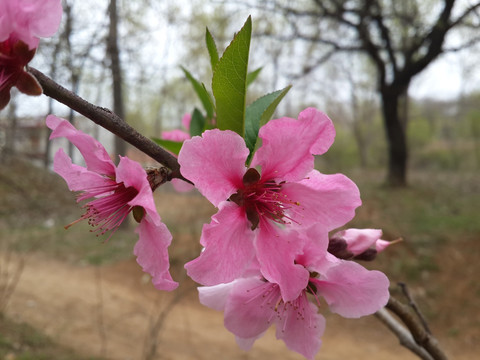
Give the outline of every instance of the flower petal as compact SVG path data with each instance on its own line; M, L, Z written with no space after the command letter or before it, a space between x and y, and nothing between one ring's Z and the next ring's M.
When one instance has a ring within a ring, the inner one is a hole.
M201 238L201 243L205 248L201 253L199 257L191 261L185 265L188 275L195 281L204 285L215 285L222 283L230 282L242 275L249 267L254 258L254 248L253 244L254 232L250 230L248 222L245 215L245 211L234 203L224 201L220 205L218 213L213 216L210 224L204 225Z
M291 201L298 202L303 211L297 211L289 214L294 220L302 226L307 226L315 223L319 223L325 226L326 231L330 231L338 227L342 226L354 217L356 208L361 205L360 194L358 189L354 182L342 174L325 175L315 170L309 173L307 178L297 183L287 183L282 186L282 194L286 195Z
M382 272L373 270L369 271L359 264L351 261L341 261L338 265L332 266L316 284L318 293L323 296L329 305L331 311L345 317L354 318L372 314L385 306L389 298L389 280Z
M7 2L8 11L13 31L18 38L29 45L30 49L37 47L39 41L38 37L48 37L53 35L57 30L60 24L63 11L62 8L61 0L45 0L39 1L21 0Z
M320 348L322 343L321 338L324 332L326 322L324 317L318 313L317 307L309 301L304 291L294 304L285 304L285 309L282 317L278 318L276 326L276 337L284 341L288 348L303 355L308 359L313 360Z
M224 284L220 284L213 286L203 286L197 288L199 293L199 299L201 304L215 310L224 311L227 299L234 285L236 284L237 280L229 283Z
M46 124L52 131L50 139L61 137L65 137L77 147L83 156L88 170L109 176L115 176L115 166L104 147L96 140L92 137L78 130L66 120L57 117L53 115L49 115L46 120Z
M267 221L262 219L260 225L259 232L255 240L255 245L257 257L260 264L260 269L262 274L269 282L279 284L283 300L288 301L292 300L298 297L301 291L305 289L308 283L309 273L301 264L295 264L295 257L303 252L305 238L301 236L295 231L288 231L285 229L281 229Z
M162 139L179 142L189 139L190 139L190 134L178 129L167 131L162 131L161 136Z
M277 302L280 298L280 292L277 285L263 281L258 277L252 277L238 280L232 290L226 302L224 324L226 328L237 336L244 339L258 338L271 326L276 314L274 309Z
M71 191L88 191L88 189L110 185L115 182L114 181L98 174L98 173L90 171L83 167L73 164L71 160L61 147L54 156L54 171L63 177Z
M170 181L172 185L177 192L182 192L180 193L192 191L194 188L194 186L186 181L175 178Z
M116 171L116 182L123 182L125 187L133 187L139 192L128 204L132 206L140 206L145 209L151 220L154 224L159 225L161 222L160 216L158 215L154 201L152 189L147 178L147 173L140 164L126 157L120 157L120 161Z
M153 223L147 213L142 220L136 230L139 235L139 239L134 248L134 253L137 257L137 261L144 271L148 273L152 276L152 282L157 289L170 291L175 289L179 285L172 278L169 272L169 259L167 249L171 242L172 237L166 226L162 222L158 225Z
M355 255L359 255L371 247L375 245L382 235L382 230L376 229L359 229L351 228L335 233L331 238L336 238L343 239L347 244L347 249Z
M184 177L192 181L202 194L211 202L216 206L222 201L226 200L242 186L242 179L246 169L245 162L249 152L243 139L237 134L231 131L222 131L215 129L204 132L201 138L196 136L189 140L186 140L179 154L178 160L181 166L181 172Z
M288 118L284 118L272 120L262 127L259 132L259 136L262 140L262 145L256 152L252 161L252 167L261 166L262 170L262 179L266 180L271 179L276 179L288 181L297 181L303 179L305 175L313 169L314 165L314 159L313 154L322 154L330 147L333 142L335 135L335 131L331 120L323 113L313 108L308 108L299 114L299 120Z

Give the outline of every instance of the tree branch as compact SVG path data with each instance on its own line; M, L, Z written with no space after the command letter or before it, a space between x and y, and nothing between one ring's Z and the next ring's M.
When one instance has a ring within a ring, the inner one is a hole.
M139 133L115 114L111 110L94 105L88 102L74 93L66 89L35 68L28 67L28 72L32 74L38 81L42 87L44 94L62 103L88 118L97 124L110 131L171 170L170 178L178 178L187 181L180 173L180 166L175 156L171 154L146 137Z
M416 343L411 333L403 326L384 308L382 308L374 314L381 321L396 335L399 340L401 345L405 347L414 353L420 358L424 360L434 360L427 351Z
M428 333L423 325L418 319L415 312L414 314L410 307L402 303L393 297L391 296L386 306L386 308L398 316L401 321L406 325L416 343L428 352L432 359L437 360L447 360L447 357L439 345L438 340Z

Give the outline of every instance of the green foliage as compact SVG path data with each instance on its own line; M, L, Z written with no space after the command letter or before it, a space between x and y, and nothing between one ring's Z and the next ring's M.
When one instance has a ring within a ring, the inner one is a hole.
M253 83L256 79L260 73L263 68L261 67L253 71L248 73L247 76L246 83L247 87Z
M246 93L247 84L246 83L252 26L251 16L249 17L241 30L236 35L219 60L215 68L212 81L212 88L216 103L216 115L217 127L222 130L231 130L243 137L244 132Z
M206 120L200 111L196 108L195 108L192 114L192 116L190 124L190 135L191 137L199 135L201 135L205 129L206 124Z
M215 111L213 103L209 93L208 92L205 87L204 84L200 83L197 79L195 79L189 71L182 67L183 72L192 85L204 108L207 114L207 117L212 119Z
M183 144L183 142L179 142L157 138L152 138L152 140L169 151L177 155L178 155L180 151Z
M206 43L208 52L209 52L212 71L214 71L216 65L219 59L219 56L215 42L213 37L207 27L206 32Z
M250 157L258 145L258 136L259 128L268 122L271 118L275 110L279 103L288 92L290 90L291 86L285 88L266 95L258 99L246 108L245 119L245 141L247 146L250 151Z

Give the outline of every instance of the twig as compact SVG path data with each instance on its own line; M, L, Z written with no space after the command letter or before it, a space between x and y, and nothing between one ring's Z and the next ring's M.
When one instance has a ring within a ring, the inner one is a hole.
M103 108L92 104L70 91L63 87L47 76L35 68L29 67L28 70L38 81L42 87L44 94L62 103L118 136L152 158L170 169L171 173L168 179L177 178L187 181L180 173L180 166L175 156L171 154L146 137L139 133L109 109Z
M427 333L431 334L431 331L426 320L426 319L422 313L413 299L405 283L399 282L398 285L401 289L404 295L407 299L409 301L409 305L414 311L418 317Z
M441 348L436 338L426 331L422 323L419 322L416 314L412 313L411 308L398 301L398 300L391 296L386 306L386 308L398 316L400 320L404 323L412 335L415 342L426 350L434 360L447 360L448 358Z
M414 353L420 358L426 360L434 360L425 349L417 344L414 339L411 333L403 326L384 308L383 308L375 313L375 316L381 320L397 337L399 340L401 345L405 347Z

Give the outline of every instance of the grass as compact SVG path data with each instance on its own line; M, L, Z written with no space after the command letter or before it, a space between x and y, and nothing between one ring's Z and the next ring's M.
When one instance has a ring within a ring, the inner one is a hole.
M381 228L384 232L384 239L391 240L402 237L404 241L392 247L377 257L375 262L366 264L367 267L380 269L388 275L393 285L399 281L406 282L428 317L444 325L446 336L465 337L469 329L479 328L480 321L470 315L480 301L480 283L472 280L471 274L480 271L478 260L480 256L480 222L478 218L478 205L480 201L480 181L478 173L466 173L411 171L410 186L402 189L392 189L382 185L383 175L374 171L346 171L347 175L356 182L361 191L363 204L357 211L356 218L346 227L371 228ZM91 233L87 224L79 223L65 230L63 226L78 218L82 212L61 179L55 175L24 164L19 163L0 168L0 237L9 241L12 250L23 252L40 252L45 255L78 264L97 265L115 262L133 257L132 250L138 236L132 231L135 225L133 220L129 229L121 229L107 242ZM216 211L213 206L196 192L181 194L175 193L167 186L163 186L154 193L160 215L173 235L173 242L169 250L173 274L183 270L183 264L198 255L200 248L198 241L202 225L210 221L210 216ZM0 339L0 359L14 344L9 329ZM17 342L23 345L35 340L25 339ZM43 359L39 355L30 359ZM28 351L23 359L29 359Z
M17 323L0 315L0 358L5 360L9 359L20 360L100 360L99 358L79 356L70 350L54 343L51 339L27 324L23 323Z

